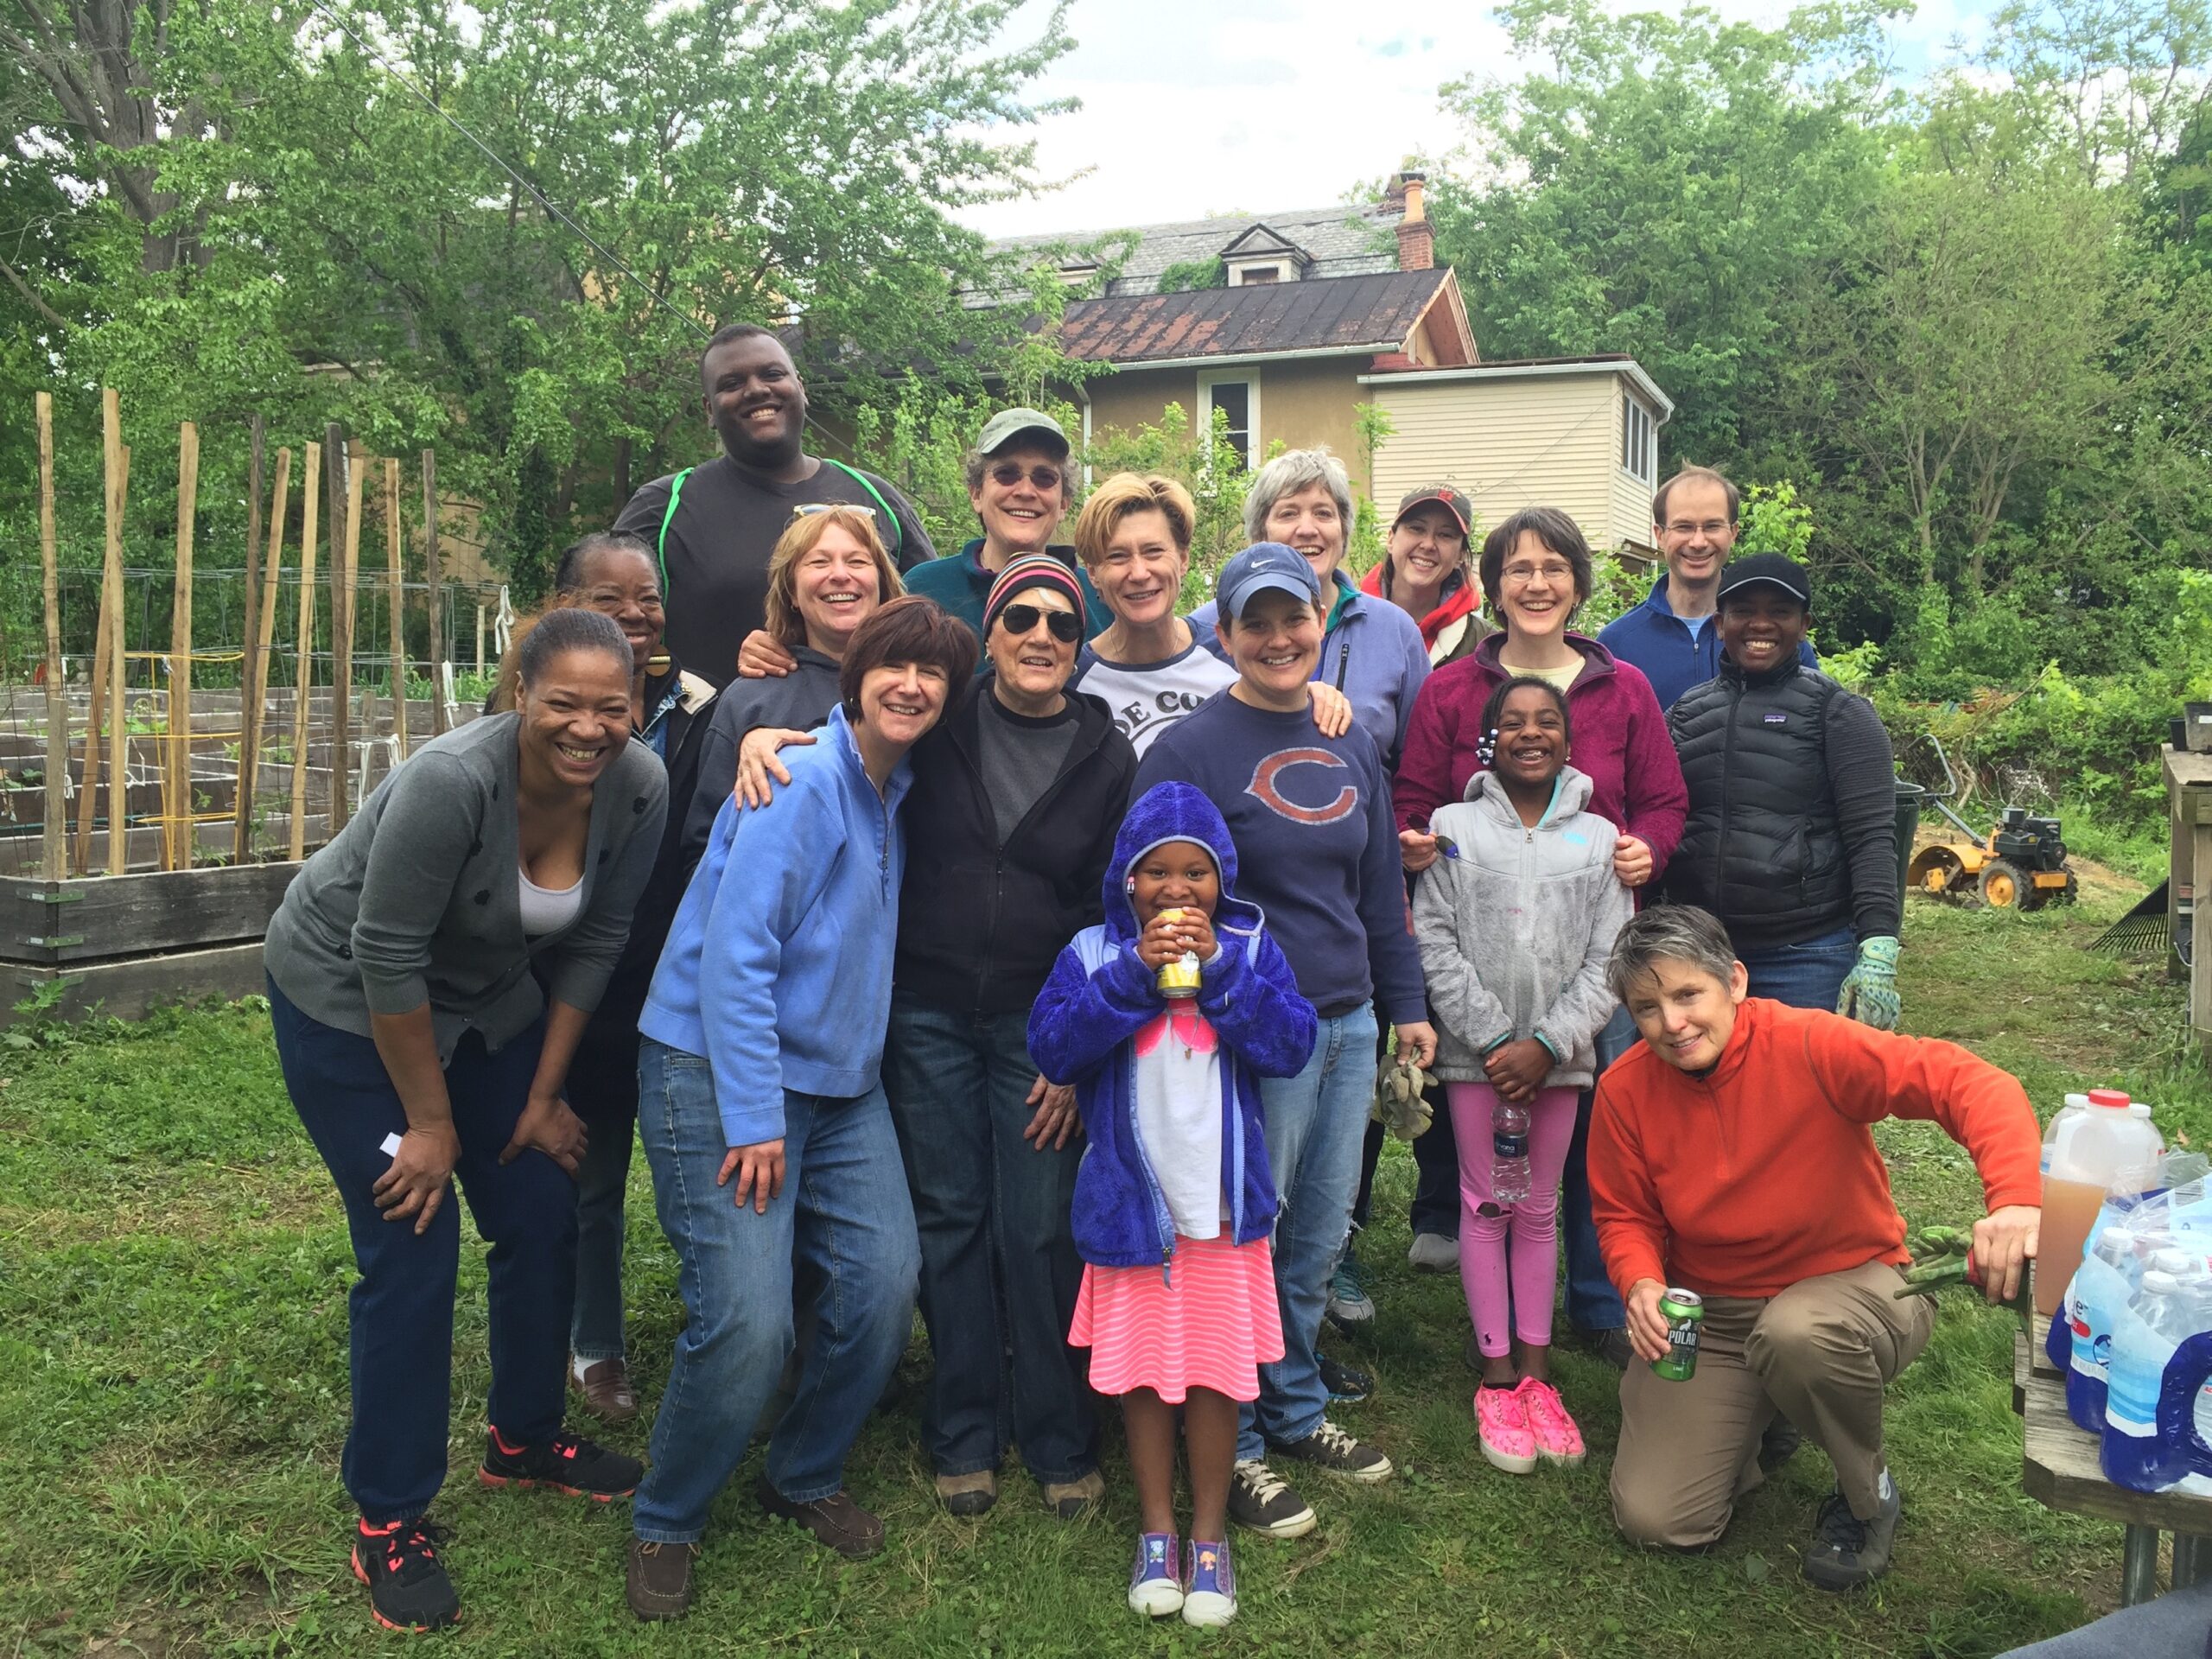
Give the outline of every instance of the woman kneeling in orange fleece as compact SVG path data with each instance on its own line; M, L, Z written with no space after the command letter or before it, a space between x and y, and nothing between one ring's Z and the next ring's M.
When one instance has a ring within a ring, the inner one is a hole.
M1638 915L1620 933L1609 962L1610 989L1625 1003L1643 1039L1605 1073L1598 1087L1588 1156L1595 1215L1606 1269L1627 1303L1629 1336L1641 1358L1656 1361L1669 1349L1660 1300L1669 1286L1698 1293L1705 1313L1694 1375L1677 1382L1632 1363L1621 1383L1622 1427L1611 1484L1617 1524L1636 1542L1682 1548L1710 1544L1726 1529L1736 1499L1758 1484L1760 1436L1778 1412L1829 1453L1838 1487L1821 1505L1802 1571L1815 1586L1841 1591L1886 1572L1902 1498L1882 1451L1882 1390L1926 1344L1934 1318L1927 1298L1899 1299L1906 1236L1870 1125L1888 1116L1935 1120L1974 1157L1990 1212L1974 1227L1973 1264L1993 1301L2014 1295L2036 1249L2040 1200L2038 1125L2016 1079L1954 1044L1885 1033L1827 1013L1746 997L1746 975L1719 921L1694 906L1657 906Z

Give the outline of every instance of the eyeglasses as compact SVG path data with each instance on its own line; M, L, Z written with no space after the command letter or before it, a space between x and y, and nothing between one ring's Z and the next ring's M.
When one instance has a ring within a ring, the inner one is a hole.
M845 502L822 502L794 505L791 512L791 518L795 521L804 518L839 510L850 511L867 513L872 519L879 517L875 509L870 505Z
M1572 580L1573 573L1572 566L1564 562L1554 562L1541 565L1516 564L1507 566L1501 572L1501 582L1516 585L1524 585L1539 578L1553 582Z
M1026 470L1018 464L1009 462L993 467L989 475L1002 488L1016 487L1026 478L1039 492L1058 492L1062 486L1065 474L1056 468L1041 465Z
M1683 521L1671 521L1663 527L1669 535L1680 537L1686 537L1700 533L1709 538L1718 537L1730 529L1730 522L1725 519L1712 519L1700 522Z
M1019 603L1007 605L998 613L998 620L1014 637L1025 636L1034 630L1041 618L1046 621L1054 639L1064 644L1075 644L1082 638L1083 620L1071 612L1045 609L1036 606Z

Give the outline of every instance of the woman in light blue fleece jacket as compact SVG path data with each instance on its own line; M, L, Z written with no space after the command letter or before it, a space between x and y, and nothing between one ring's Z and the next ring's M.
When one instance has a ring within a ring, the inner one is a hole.
M758 1501L849 1557L880 1548L882 1525L843 1491L842 1461L907 1340L919 1260L915 1224L880 1073L906 841L898 812L911 779L906 753L973 679L975 639L930 600L910 596L886 605L858 628L840 667L839 702L818 745L795 753L772 813L725 802L677 917L640 1020L640 1132L653 1175L658 1215L677 1258L687 1318L651 1439L652 1468L638 1491L626 1595L640 1618L674 1618L689 1608L691 1568L710 1503L739 1464L791 1345L794 1267L812 1281L817 1325L792 1403L771 1435Z

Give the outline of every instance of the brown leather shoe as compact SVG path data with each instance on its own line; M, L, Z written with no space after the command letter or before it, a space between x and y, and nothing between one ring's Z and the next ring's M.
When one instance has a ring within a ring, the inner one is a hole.
M571 1365L570 1383L588 1408L602 1421L612 1423L629 1421L638 1414L639 1402L623 1358L614 1357L587 1364L580 1381Z
M1105 1484L1102 1475L1095 1470L1072 1482L1044 1484L1043 1497L1046 1503L1061 1520L1071 1521L1079 1518L1101 1502L1105 1495Z
M626 1583L626 1596L632 1611L641 1620L654 1621L679 1618L689 1611L692 1599L692 1570L701 1549L699 1543L670 1544L646 1541L632 1536L629 1545Z
M986 1513L995 1504L997 1495L995 1473L987 1470L956 1476L939 1474L935 1477L936 1493L950 1515L970 1519Z
M755 1498L767 1513L798 1522L813 1535L817 1541L849 1559L858 1560L874 1556L884 1547L885 1529L879 1517L860 1507L845 1491L825 1498L800 1503L784 1498L763 1476L756 1481Z

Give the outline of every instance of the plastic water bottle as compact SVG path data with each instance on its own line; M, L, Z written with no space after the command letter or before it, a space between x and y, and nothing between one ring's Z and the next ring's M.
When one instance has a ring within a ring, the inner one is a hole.
M2145 1267L2136 1297L2115 1316L2100 1465L2108 1480L2133 1490L2158 1492L2195 1478L2212 1477L2212 1451L2199 1428L2204 1385L2212 1375L2212 1278L2196 1274L2185 1280L2161 1268Z
M1501 1204L1529 1199L1532 1188L1529 1156L1530 1116L1526 1106L1498 1097L1493 1112L1493 1146L1492 1197Z
M2137 1291L2143 1265L2137 1250L2135 1235L2124 1219L2101 1217L2088 1251L2069 1288L2063 1319L2052 1322L2054 1333L2063 1326L2069 1338L2064 1362L2066 1404L2070 1420L2087 1433L2102 1434L2106 1421L2113 1327L2117 1313L2127 1307Z

